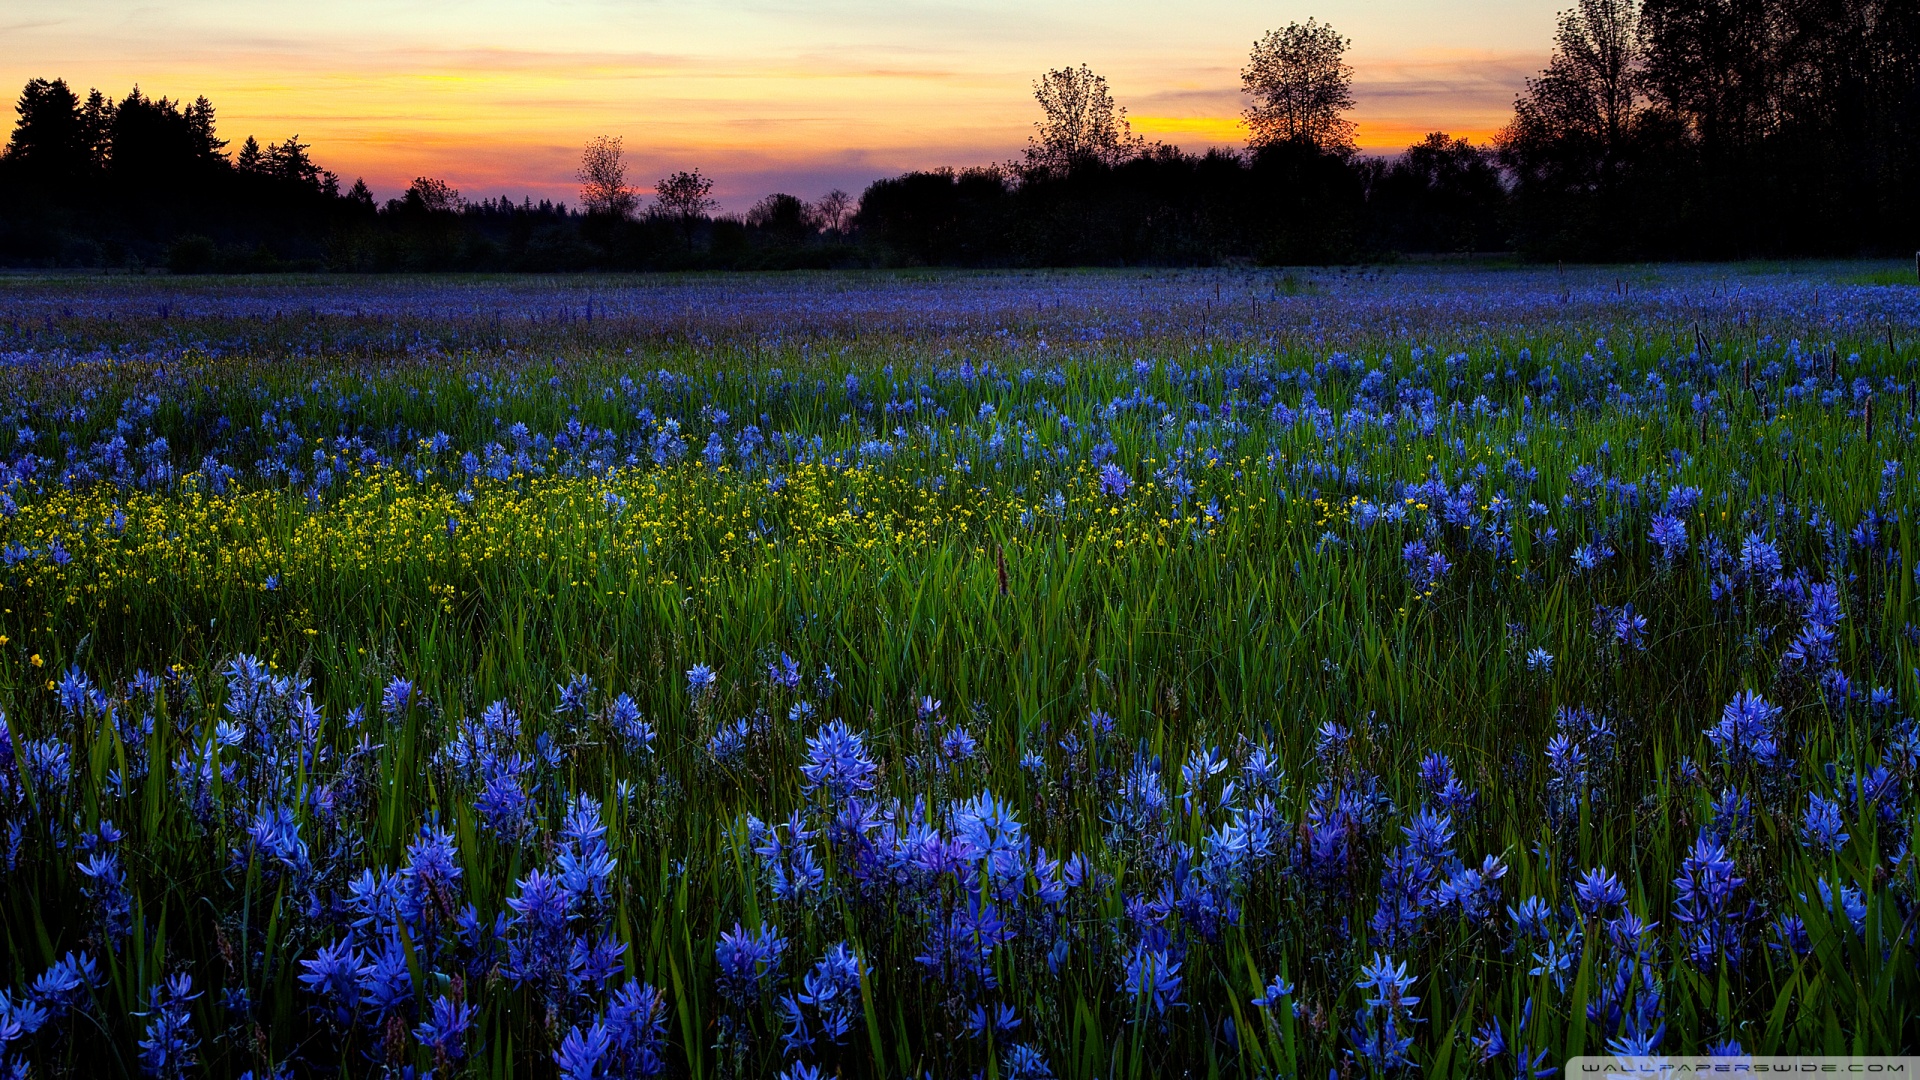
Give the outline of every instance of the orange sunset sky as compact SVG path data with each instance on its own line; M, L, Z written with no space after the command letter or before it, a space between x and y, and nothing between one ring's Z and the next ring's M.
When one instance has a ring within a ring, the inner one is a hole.
M582 143L598 133L623 136L636 187L674 169L698 167L714 177L723 206L737 211L776 189L813 199L836 185L857 193L870 180L921 166L982 164L1017 156L1037 115L1030 84L1044 69L1086 62L1105 77L1139 133L1191 149L1242 143L1238 72L1254 39L1266 30L1314 15L1351 37L1360 143L1367 152L1395 152L1431 129L1486 139L1506 121L1515 92L1548 58L1554 0L1302 0L1298 3L997 0L991 2L724 0L670 4L644 0L435 0L431 2L181 0L177 2L0 0L0 77L10 92L33 76L57 77L122 96L135 82L152 95L207 95L217 105L220 133L235 145L250 133L266 141L297 133L345 183L362 176L385 199L420 174L447 179L468 195L575 199L573 173Z

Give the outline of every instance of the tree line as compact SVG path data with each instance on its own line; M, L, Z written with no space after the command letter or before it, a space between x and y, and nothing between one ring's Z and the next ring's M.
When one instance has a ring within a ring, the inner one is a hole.
M0 264L165 267L182 272L302 268L358 271L769 268L893 265L1185 265L1354 261L1409 255L1508 252L1535 259L1735 258L1912 252L1920 236L1920 0L1582 0L1560 15L1551 58L1517 97L1512 121L1486 146L1436 131L1390 159L1356 150L1349 40L1315 19L1269 32L1255 42L1242 73L1246 146L1192 153L1138 136L1104 78L1083 65L1047 71L1033 86L1039 117L1022 155L1010 162L915 171L812 201L777 192L740 215L718 213L711 180L695 168L668 174L646 191L630 185L621 140L598 137L581 154L578 203L467 199L445 182L424 176L386 203L316 164L297 135L232 147L217 134L211 102L77 94L60 79L28 82L0 166Z

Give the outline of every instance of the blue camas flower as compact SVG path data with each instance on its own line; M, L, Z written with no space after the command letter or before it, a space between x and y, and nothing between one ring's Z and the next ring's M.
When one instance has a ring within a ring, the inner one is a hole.
M559 880L535 868L517 883L518 894L506 901L513 914L507 941L507 957L503 972L508 980L516 985L534 984L555 992L565 984L573 941L568 932L569 892Z
M1648 537L1660 548L1660 560L1671 563L1686 552L1688 544L1687 526L1683 519L1673 514L1663 513L1654 515Z
M559 1049L554 1052L553 1059L563 1080L603 1080L608 1075L604 1065L612 1052L612 1037L605 1025L596 1023L586 1028L574 1027L565 1036Z
M1283 977L1276 975L1267 985L1260 996L1252 999L1250 1003L1255 1007L1272 1010L1288 1006L1295 989L1294 985Z
M1834 854L1844 847L1849 838L1839 805L1811 791L1808 795L1808 804L1803 816L1801 830L1801 842L1803 846L1819 853Z
M555 709L555 715L565 717L583 717L589 712L591 700L595 687L591 678L584 674L575 674L565 683L558 686L559 701Z
M1126 959L1120 990L1132 1002L1133 1015L1137 1018L1162 1018L1170 1010L1180 1006L1183 981L1180 961L1171 958L1167 950L1142 944L1135 946Z
M843 799L850 795L871 790L876 766L868 756L863 738L840 720L834 719L807 740L807 760L800 768L805 781L804 788L809 792L823 790L836 799Z
M780 962L786 947L786 941L776 930L763 924L757 933L748 934L737 922L732 932L723 932L715 950L717 968L716 987L725 999L739 1008L758 1002L770 985L778 979Z
M387 683L382 695L381 704L382 713L389 723L398 723L409 709L415 705L418 695L414 683L407 679L396 676Z
M60 1019L72 1011L84 1009L93 991L101 982L98 967L91 954L70 952L50 966L31 984L30 993L32 1000L46 1010L51 1018ZM0 1027L6 1022L0 1019Z
M144 1074L159 1080L174 1080L184 1077L196 1067L199 1041L193 1030L189 1003L200 996L193 990L190 975L180 973L166 978L162 984L151 988L145 1029L138 1043L138 1060Z
M652 724L645 720L639 708L629 695L622 693L608 704L605 714L607 724L618 743L628 754L638 755L651 752L656 738L656 733Z
M1355 986L1367 993L1349 1036L1354 1045L1354 1056L1371 1068L1381 1072L1397 1072L1412 1064L1406 1054L1414 1040L1412 1029L1417 1022L1411 1010L1421 1000L1410 993L1415 979L1407 973L1406 964L1376 952L1371 963L1364 966Z
M314 957L300 961L303 972L297 979L321 998L326 1012L337 1028L344 1028L351 1023L359 998L357 981L359 967L350 938L343 937L330 945L320 947Z
M1681 936L1689 960L1702 972L1713 972L1722 959L1736 964L1744 954L1743 909L1735 906L1735 893L1746 880L1738 874L1723 844L1703 828L1683 862L1681 873L1673 881L1676 892L1673 919L1682 926Z
M1777 725L1781 710L1753 692L1742 690L1726 705L1718 722L1704 733L1718 753L1723 764L1732 769L1752 768L1769 772L1781 764Z
M787 993L781 1000L781 1009L786 1025L783 1043L788 1054L812 1053L817 1043L840 1044L851 1030L860 1001L860 966L856 953L844 942L832 946L803 978L800 993Z
M431 1004L429 1019L422 1022L416 1030L415 1035L423 1045L432 1051L437 1064L457 1063L463 1059L467 1049L466 1040L479 1011L474 1005L455 1001L441 994Z
M1582 912L1590 919L1604 917L1609 910L1622 904L1626 898L1626 889L1616 876L1602 866L1586 872L1576 882L1576 897Z

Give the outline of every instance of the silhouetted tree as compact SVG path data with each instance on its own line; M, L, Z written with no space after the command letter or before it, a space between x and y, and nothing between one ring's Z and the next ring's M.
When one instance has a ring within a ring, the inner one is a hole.
M1632 0L1583 0L1560 16L1555 49L1549 63L1516 100L1514 117L1497 139L1499 160L1514 176L1528 244L1537 251L1610 255L1632 251L1632 237L1616 228L1631 223L1630 204L1620 195L1640 121L1642 72L1636 31L1637 13Z
M244 175L265 176L270 173L265 152L254 136L249 135L243 142L234 160L235 168Z
M1441 132L1430 133L1395 160L1371 166L1367 203L1378 233L1377 243L1382 249L1406 252L1482 252L1502 250L1506 245L1501 220L1507 198L1499 168L1491 152Z
M1282 30L1270 31L1255 44L1242 75L1242 91L1253 98L1243 115L1250 132L1250 145L1257 148L1285 142L1303 142L1328 152L1352 152L1355 125L1343 115L1355 105L1351 90L1352 68L1343 58L1349 42L1331 27L1311 19L1305 24L1291 23Z
M1671 249L1707 254L1735 251L1756 237L1755 223L1778 197L1778 175L1770 160L1778 156L1784 97L1785 3L1781 0L1643 0L1638 17L1639 89L1644 96L1637 149L1644 181L1659 189L1640 192L1640 199L1666 202L1679 208L1674 236L1686 239Z
M1145 140L1132 133L1125 108L1116 105L1103 78L1084 65L1049 71L1034 84L1034 96L1043 113L1025 151L1026 169L1059 174L1089 163L1113 165L1143 152Z
M638 204L638 196L626 185L626 171L621 137L598 136L589 142L583 152L581 163L576 175L580 185L581 205L588 214L623 219L631 216Z
M458 213L463 205L461 193L449 183L435 178L418 177L409 187L399 201L389 203L389 208L421 215L437 215Z
M1364 254L1365 187L1349 155L1339 150L1328 150L1302 138L1265 144L1252 154L1248 172L1253 202L1242 214L1254 258L1266 264L1314 263L1319 264L1351 260Z
M203 94L183 110L190 148L194 157L203 162L210 162L223 157L227 141L217 137L215 107Z
M1920 180L1920 5L1911 0L1639 0L1584 0L1562 16L1552 61L1518 100L1513 121L1500 138L1500 158L1515 180L1514 223L1522 243L1537 254L1709 256L1913 249L1920 226L1912 191Z
M308 154L310 144L300 143L296 134L281 142L262 148L256 139L249 135L234 158L234 167L241 175L278 182L305 190L337 194L337 177L329 171L319 167Z
M1920 89L1920 5L1911 0L1780 0L1780 24L1778 130L1766 155L1778 167L1777 204L1785 213L1783 247L1847 244L1906 253L1920 245Z
M1670 112L1705 155L1713 157L1736 153L1766 136L1776 125L1783 72L1781 62L1783 4L1776 0L1643 0L1637 20L1639 47L1644 62L1639 83L1649 97Z
M6 148L6 157L36 184L72 183L86 175L94 164L91 144L79 100L62 79L49 80L37 78L27 82L16 105L18 118Z
M1520 100L1518 122L1526 123L1530 116L1583 140L1595 149L1603 176L1616 169L1625 158L1641 98L1638 92L1642 79L1633 0L1579 0L1578 6L1562 15L1556 36L1556 54L1543 76L1529 82L1528 94Z
M656 201L652 211L659 216L684 222L689 222L709 214L717 205L712 199L713 181L695 170L676 172L658 181L655 188Z
M749 210L746 216L746 224L789 243L800 241L814 232L815 228L810 209L804 201L790 194L776 193L762 199Z
M1010 215L1011 188L1007 174L996 167L963 170L943 169L911 173L873 182L861 196L856 220L860 229L882 248L887 261L913 264L990 265L1007 259L1014 223Z
M320 188L326 185L328 174L314 163L308 153L311 145L298 142L298 136L294 134L269 150L269 157L272 174L281 180L313 188Z
M113 122L116 109L115 103L96 88L90 88L81 112L81 122L87 154L95 172L103 170L110 155Z
M275 143L247 138L230 164L210 101L76 93L59 79L28 82L0 163L0 260L9 264L171 266L181 271L331 266L354 270L793 267L867 262L987 265L1276 263L1342 260L1390 252L1521 250L1536 256L1635 257L1844 254L1920 247L1920 0L1580 0L1560 18L1553 55L1520 97L1495 154L1436 132L1388 162L1355 154L1345 38L1312 19L1263 36L1242 74L1252 146L1245 152L1186 153L1136 138L1102 78L1083 65L1049 72L1034 85L1042 116L1022 161L988 169L938 169L877 181L855 200L835 190L811 206L786 193L766 197L743 217L714 216L713 182L694 169L662 178L648 214L635 220L617 139L596 140L582 156L583 215L556 203L467 202L447 183L423 177L379 211L363 181L345 193L296 135Z
M853 198L848 192L835 188L825 195L813 206L813 216L819 228L823 231L837 233L847 231L856 205Z
M203 189L211 177L229 167L222 153L225 143L214 134L214 109L204 97L184 109L168 98L148 98L136 87L114 108L110 131L109 170L126 191L137 192L146 200L165 199Z

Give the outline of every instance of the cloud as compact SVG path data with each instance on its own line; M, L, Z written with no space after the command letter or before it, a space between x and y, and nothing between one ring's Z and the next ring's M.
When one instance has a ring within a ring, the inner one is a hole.
M35 31L60 26L63 20L26 20L0 23L0 36L19 34L25 34Z

